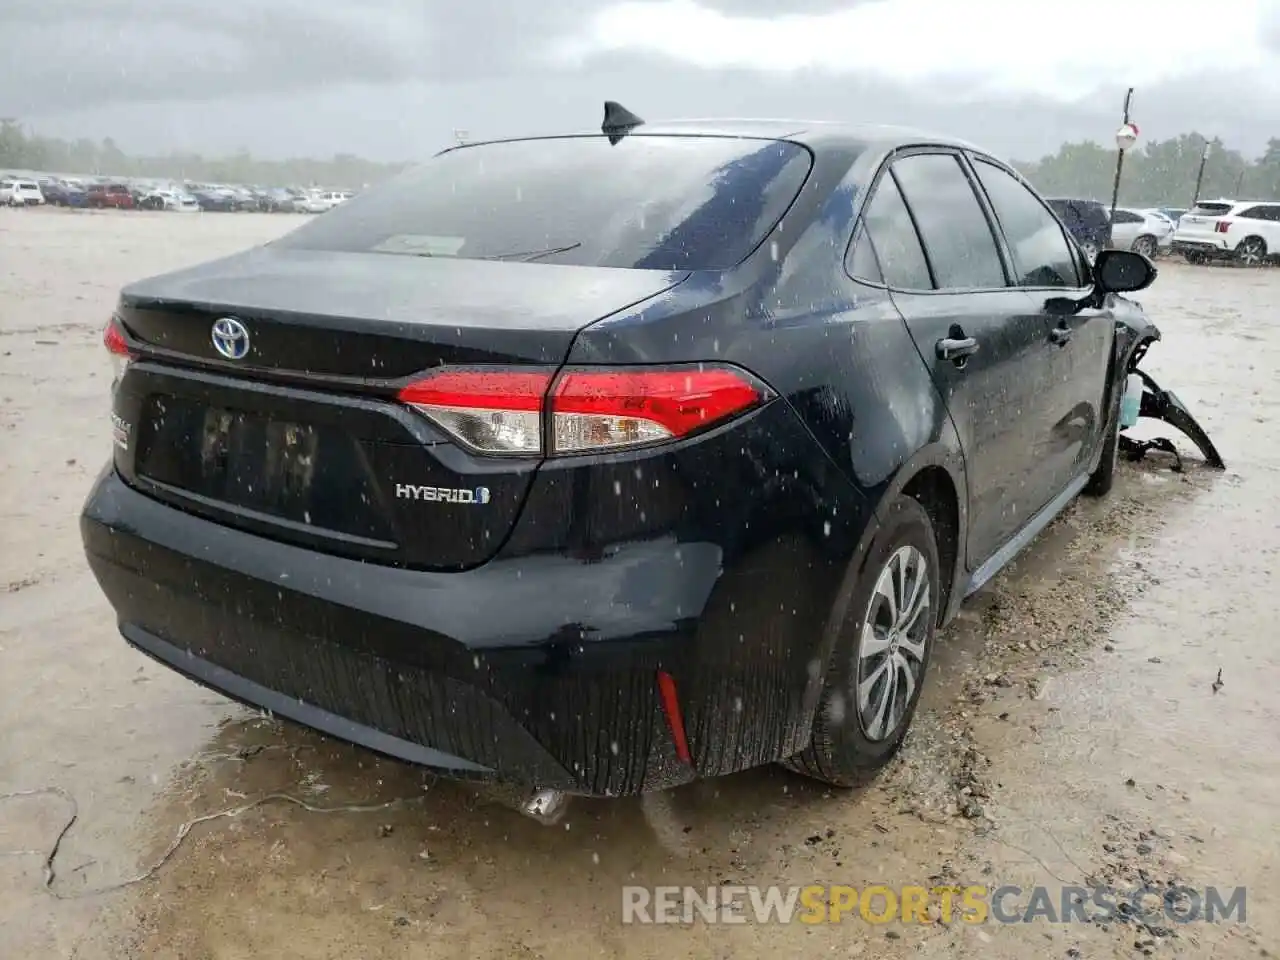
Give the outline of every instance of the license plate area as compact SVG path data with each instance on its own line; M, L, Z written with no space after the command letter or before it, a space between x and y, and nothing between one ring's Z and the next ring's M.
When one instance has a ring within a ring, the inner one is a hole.
M358 440L330 424L296 422L176 396L153 394L144 399L138 423L139 436L135 469L137 476L174 492L186 493L201 504L278 519L290 525L386 543L393 539L373 479L368 456Z

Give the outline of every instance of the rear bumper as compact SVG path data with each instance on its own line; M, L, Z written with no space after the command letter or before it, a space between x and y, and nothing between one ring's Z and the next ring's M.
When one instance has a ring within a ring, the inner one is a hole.
M779 589L801 638L818 636L802 619L826 614L759 559L735 577L716 546L659 539L620 546L588 558L539 554L497 560L462 573L432 573L364 563L269 540L185 513L137 492L108 467L90 494L81 517L82 538L92 571L117 614L121 632L130 644L189 677L235 699L392 756L463 777L490 777L581 794L613 796L638 793L769 762L797 751L808 738L806 667L812 651L787 645L766 618L780 616ZM674 677L690 756L683 760L656 681L660 670ZM803 553L776 560L816 585L820 571ZM759 638L749 635L752 618L760 618Z
M1199 238L1191 239L1175 236L1172 242L1172 250L1176 253L1198 253L1208 256L1229 256L1232 250L1228 245L1226 239L1212 238Z

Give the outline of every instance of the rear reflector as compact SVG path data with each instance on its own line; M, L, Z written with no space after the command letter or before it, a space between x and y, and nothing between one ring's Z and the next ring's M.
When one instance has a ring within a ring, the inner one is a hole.
M658 671L657 678L661 705L671 734L678 759L687 764L692 764L691 752L688 745L687 735L679 703L678 694L674 678L666 671Z
M397 398L419 411L475 452L505 455L541 455L544 435L551 440L550 454L580 454L626 448L679 439L747 412L771 397L766 387L743 372L726 366L698 366L658 368L576 368L563 373L552 387L553 373L515 368L441 369L401 389Z
M1228 232L1230 225L1230 221L1218 221L1215 225L1214 232L1216 233L1225 234Z

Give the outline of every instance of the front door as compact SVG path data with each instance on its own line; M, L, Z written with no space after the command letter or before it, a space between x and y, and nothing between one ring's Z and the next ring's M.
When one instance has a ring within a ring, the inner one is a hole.
M1090 268L1076 244L1070 240L1043 201L1009 170L986 158L972 156L972 167L994 214L1007 247L1015 282L1031 300L1047 350L1048 377L1045 381L1039 420L1031 426L1036 471L1028 477L1029 497L1038 511L1084 475L1107 430L1108 390L1116 325L1111 310L1088 307L1065 308L1068 303L1084 301L1090 292Z

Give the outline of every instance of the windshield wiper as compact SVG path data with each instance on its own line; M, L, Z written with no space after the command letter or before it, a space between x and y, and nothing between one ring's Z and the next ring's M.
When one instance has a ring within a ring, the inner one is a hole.
M508 253L483 257L478 259L491 260L515 260L525 262L569 251L583 246L581 242L575 242L565 245L539 250Z

